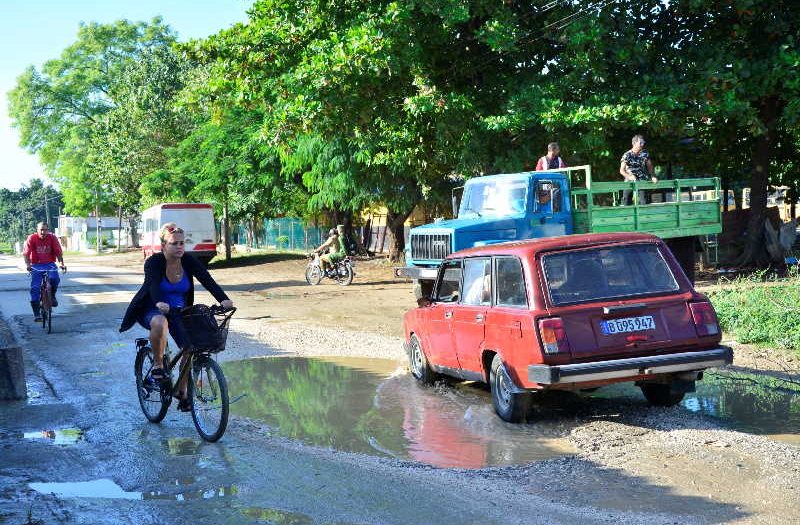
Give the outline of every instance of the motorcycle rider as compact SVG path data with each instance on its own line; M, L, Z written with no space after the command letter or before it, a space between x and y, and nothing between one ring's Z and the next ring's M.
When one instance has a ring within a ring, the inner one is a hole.
M322 262L322 270L327 276L333 268L334 265L345 257L345 250L344 243L342 242L337 229L333 228L328 232L328 239L319 247L314 251L320 255L320 259ZM328 253L321 253L327 248Z

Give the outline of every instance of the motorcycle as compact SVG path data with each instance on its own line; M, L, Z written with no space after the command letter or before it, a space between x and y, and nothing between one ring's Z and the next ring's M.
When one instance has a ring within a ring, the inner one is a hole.
M323 272L322 263L319 254L315 253L309 254L309 262L305 271L305 278L309 285L318 285L324 277L335 280L339 285L344 286L351 284L355 274L354 268L355 262L349 255L333 264L333 268Z

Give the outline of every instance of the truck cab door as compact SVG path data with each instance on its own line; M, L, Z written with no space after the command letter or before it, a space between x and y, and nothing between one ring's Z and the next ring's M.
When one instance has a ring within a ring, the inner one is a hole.
M532 196L533 210L531 222L533 233L532 237L546 237L564 235L572 233L571 217L566 180L562 178L556 178L550 179L542 178L533 180Z

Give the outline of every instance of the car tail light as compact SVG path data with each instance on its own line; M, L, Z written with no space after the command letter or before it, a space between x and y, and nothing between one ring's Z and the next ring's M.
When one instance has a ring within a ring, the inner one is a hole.
M539 332L543 345L544 354L570 353L570 348L563 322L560 318L550 318L538 320Z
M689 308L699 336L705 336L716 335L720 332L718 322L715 311L710 302L697 302L693 303L689 303Z

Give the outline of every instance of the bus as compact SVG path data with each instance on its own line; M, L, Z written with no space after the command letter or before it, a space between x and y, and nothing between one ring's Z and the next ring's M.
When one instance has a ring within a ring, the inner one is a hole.
M161 245L159 234L161 228L164 224L172 222L184 230L185 234L185 253L190 253L207 265L213 257L217 255L216 244L216 230L212 205L203 203L161 203L144 210L141 215L140 244L144 258L161 251Z

